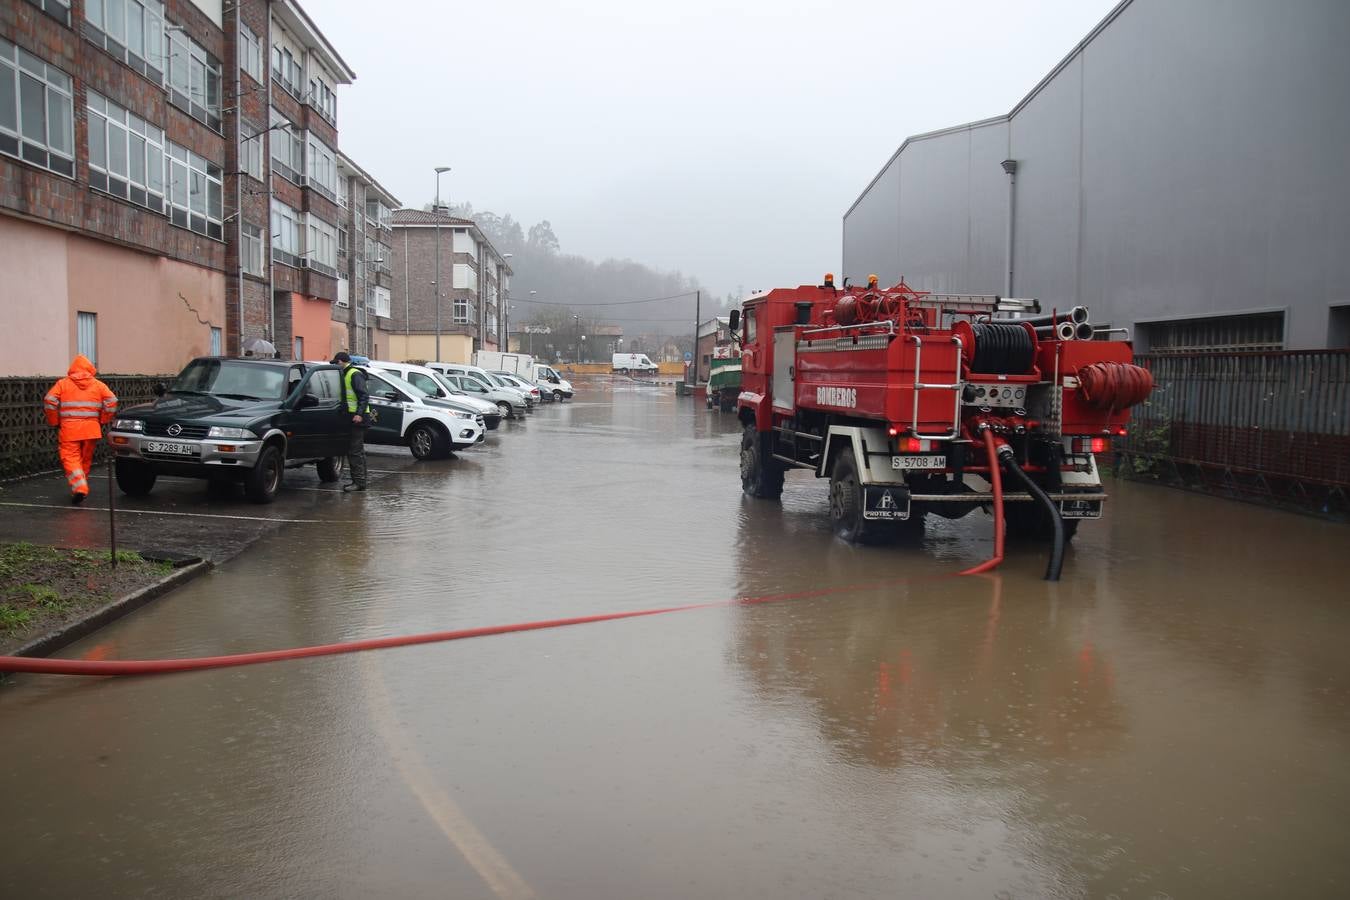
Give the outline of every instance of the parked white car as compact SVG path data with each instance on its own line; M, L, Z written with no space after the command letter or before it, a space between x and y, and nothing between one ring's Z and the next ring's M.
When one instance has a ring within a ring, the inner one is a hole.
M554 398L551 393L545 393L537 386L527 381L523 378L513 373L502 371L492 371L492 375L500 380L505 381L508 385L517 387L524 391L528 392L530 397L537 403L553 402Z
M452 451L468 449L486 438L484 425L480 416L427 402L427 395L415 386L391 374L374 372L367 369L367 387L373 423L367 430L365 438L367 444L406 445L418 460L448 457Z
M443 376L423 366L385 361L372 361L367 365L373 372L390 374L400 377L426 393L433 399L463 410L481 415L488 431L498 429L503 413L496 404L479 396L471 396L442 380Z
M527 405L524 394L519 390L499 387L485 377L485 372L482 378L463 370L475 368L457 364L429 363L426 367L439 374L454 387L471 396L493 402L499 409L505 418L523 418L527 411Z

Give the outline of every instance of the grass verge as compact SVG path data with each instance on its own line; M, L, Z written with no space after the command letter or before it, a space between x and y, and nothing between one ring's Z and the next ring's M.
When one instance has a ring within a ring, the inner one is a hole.
M7 652L38 636L76 620L118 598L160 580L173 570L169 563L150 563L134 552L118 552L116 569L111 566L110 554L105 551L66 550L23 543L0 544L0 652Z

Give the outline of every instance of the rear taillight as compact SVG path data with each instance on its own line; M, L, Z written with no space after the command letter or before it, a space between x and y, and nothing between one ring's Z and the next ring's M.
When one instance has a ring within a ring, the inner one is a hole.
M927 452L932 449L932 441L930 440L909 436L897 438L897 452L910 454Z
M1071 452L1084 454L1088 453L1097 454L1107 452L1110 448L1110 439L1106 437L1075 437L1071 439Z

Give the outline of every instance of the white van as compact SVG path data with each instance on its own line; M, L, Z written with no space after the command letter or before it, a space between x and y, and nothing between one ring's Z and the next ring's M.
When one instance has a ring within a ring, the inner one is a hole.
M646 354L638 353L614 353L612 360L612 370L623 374L634 373L645 373L652 374L658 372L658 366L649 359Z
M551 393L554 399L559 401L572 398L574 393L572 384L561 377L557 371L545 364L534 364L533 379L538 386L541 393L545 391Z
M485 371L476 366L454 363L428 362L425 367L436 373L450 377L451 384L473 395L480 396L493 402L501 409L503 416L510 418L521 418L533 405L533 400L520 389L512 387L502 387Z

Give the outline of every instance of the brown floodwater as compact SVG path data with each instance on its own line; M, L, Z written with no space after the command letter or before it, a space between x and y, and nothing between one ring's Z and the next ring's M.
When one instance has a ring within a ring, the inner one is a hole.
M1034 897L1336 897L1350 895L1350 664L1346 526L1146 485L1113 482L1105 519L1082 526L1057 584L1043 583L1044 549L1017 544L994 576L949 577L990 552L989 518L930 522L921 543L879 548L847 546L828 532L824 483L795 472L780 504L740 496L736 422L652 386L585 387L574 403L548 406L453 460L422 464L385 450L368 495L292 490L277 501L323 523L285 525L205 577L68 649L64 655L139 658L216 654L682 603L858 586L819 596L357 655L164 677L117 680L17 677L0 686L0 792L7 814L0 850L0 896L609 898ZM311 474L287 481L317 489Z

